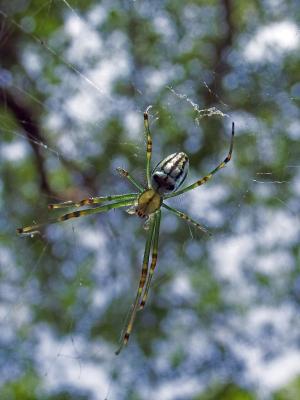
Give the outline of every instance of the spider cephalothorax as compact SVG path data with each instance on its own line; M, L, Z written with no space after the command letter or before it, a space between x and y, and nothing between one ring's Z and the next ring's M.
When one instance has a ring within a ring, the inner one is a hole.
M133 328L134 321L138 310L142 310L145 305L153 274L156 266L161 215L161 207L190 223L201 231L209 234L207 230L186 214L164 203L168 198L175 197L206 183L215 173L226 165L230 161L233 148L234 126L232 122L232 134L229 151L225 159L214 169L204 177L189 185L179 190L187 175L189 164L188 156L182 152L175 153L170 155L163 160L151 171L152 141L149 126L147 109L144 115L144 120L145 134L147 143L146 154L146 167L147 183L146 187L135 180L127 171L122 168L118 168L118 172L125 177L138 189L139 193L131 193L118 195L104 196L84 199L78 202L68 201L61 203L48 205L50 210L71 207L81 207L86 206L91 207L85 209L68 213L47 222L52 223L65 221L69 219L103 212L122 207L129 207L129 213L135 214L143 218L147 218L147 222L146 226L148 230L140 279L136 297L129 315L120 346L116 352L117 355L127 343ZM16 229L19 234L32 234L38 231L44 224L36 224L27 227ZM150 261L150 252L151 254L151 264ZM96 204L102 204L95 207Z
M148 217L157 211L161 206L163 199L161 195L156 191L153 189L146 189L145 191L141 193L137 201L137 206L134 207L134 211L139 217L144 218Z
M184 181L188 173L189 161L187 155L182 152L178 152L170 155L161 161L154 169L151 175L151 184L152 188L148 189L141 193L138 199L138 203L134 211L140 217L144 218L149 216L155 212L161 207L164 195L172 192L178 189Z

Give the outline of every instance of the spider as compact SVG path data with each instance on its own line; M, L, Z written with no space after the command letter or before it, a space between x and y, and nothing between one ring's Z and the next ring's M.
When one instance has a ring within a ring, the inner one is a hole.
M232 130L229 151L225 159L215 168L204 177L183 188L179 189L185 180L188 172L189 164L188 156L183 152L178 152L170 155L158 163L151 173L152 141L149 125L148 108L144 113L144 129L146 140L146 171L147 183L146 188L138 182L124 168L116 168L120 175L128 179L134 187L138 189L138 193L133 193L87 198L77 202L69 201L49 205L49 210L70 207L92 206L97 204L106 203L102 205L71 212L54 219L50 219L47 224L65 221L74 218L103 212L122 207L129 207L128 212L146 220L146 228L148 232L145 247L140 278L136 296L123 331L119 347L115 353L119 354L128 341L132 331L137 312L144 308L147 299L150 286L157 262L159 232L161 219L161 208L165 209L188 222L203 232L209 234L209 232L197 222L184 213L166 204L165 200L180 195L206 183L218 171L224 167L230 161L233 149L234 129L234 121L232 125ZM18 234L35 234L44 224L37 224L17 229Z

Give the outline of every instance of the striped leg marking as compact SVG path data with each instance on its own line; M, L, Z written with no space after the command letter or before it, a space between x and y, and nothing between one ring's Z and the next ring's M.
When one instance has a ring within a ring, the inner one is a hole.
M123 177L127 178L137 189L141 192L145 190L143 186L138 183L129 173L128 171L120 167L119 167L115 169L117 170L117 172Z
M156 267L157 262L158 250L158 245L159 233L161 216L161 212L160 210L157 214L157 218L155 228L153 242L152 258L148 276L142 300L140 303L140 307L139 310L143 309L147 300L152 278Z
M145 283L147 277L149 261L150 251L152 243L154 230L156 225L156 214L150 224L149 230L144 252L143 263L140 279L138 289L135 300L132 306L131 311L128 318L128 322L119 347L115 353L117 355L120 353L124 346L126 346L129 340L130 335L132 331L136 315L139 305Z
M135 199L139 196L138 195L137 193L129 193L131 194L117 195L94 197L86 198L79 201L80 202L67 201L60 203L49 204L48 207L50 210L57 209L73 207L83 207L81 206L100 204L107 201L114 201Z
M198 229L202 231L204 233L210 236L212 236L212 234L205 228L201 225L186 214L178 210L167 205L163 203L162 206L170 211L182 219L190 223Z
M71 219L98 213L108 211L112 209L128 206L134 205L134 200L125 200L121 201L92 208L93 209L86 209L65 214L55 219L51 219L45 223L41 224L37 224L17 229L17 233L21 234L36 233L41 228L50 224L61 222Z
M215 173L221 169L224 168L227 163L231 160L233 148L234 132L234 121L232 124L232 132L230 146L228 154L224 160L224 161L220 163L217 167L204 177L198 180L194 183L182 189L170 194L165 196L165 199L177 196L204 184L209 180L210 180Z
M152 141L151 134L149 126L149 121L148 112L149 106L146 111L144 113L144 128L146 140L146 167L147 183L149 190L151 187L151 168L150 163L151 165L152 149Z

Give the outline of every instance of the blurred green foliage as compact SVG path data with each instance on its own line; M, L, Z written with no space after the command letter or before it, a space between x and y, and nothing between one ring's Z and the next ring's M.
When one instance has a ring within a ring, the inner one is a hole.
M0 341L1 399L138 399L246 399L296 400L300 397L299 378L294 377L297 371L284 384L265 386L265 376L258 378L246 362L252 349L257 364L267 367L283 355L299 349L300 256L299 243L299 167L300 43L299 32L291 36L300 16L298 0L275 3L271 1L117 1L4 1L0 2L0 173L0 262L1 336ZM46 204L70 199L77 200L88 196L130 192L132 188L117 175L115 168L119 166L128 168L141 182L145 181L142 112L151 104L151 128L154 144L153 164L174 151L186 151L190 158L190 181L204 175L225 156L229 144L231 120L235 121L236 137L233 161L206 186L170 202L207 226L214 235L211 240L164 212L159 248L158 269L147 307L138 317L128 348L115 360L114 354L125 317L135 293L146 234L139 220L120 211L48 227L37 237L17 238L15 228L52 217ZM203 117L201 110L213 107L224 113ZM282 28L282 41L275 31ZM276 310L282 314L272 320Z

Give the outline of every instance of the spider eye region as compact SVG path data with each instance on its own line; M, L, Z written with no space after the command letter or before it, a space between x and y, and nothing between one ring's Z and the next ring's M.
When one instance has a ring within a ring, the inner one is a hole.
M160 194L169 193L174 191L179 188L186 178L188 172L189 166L189 160L187 155L183 152L179 152L170 155L161 161L154 169L152 173L151 182L153 189Z

